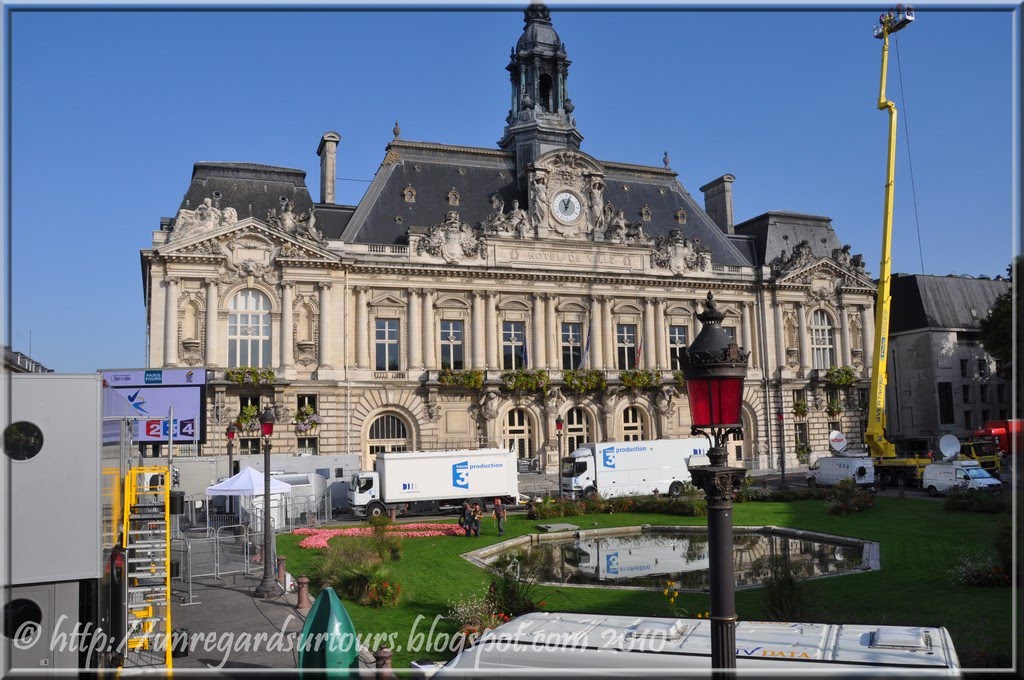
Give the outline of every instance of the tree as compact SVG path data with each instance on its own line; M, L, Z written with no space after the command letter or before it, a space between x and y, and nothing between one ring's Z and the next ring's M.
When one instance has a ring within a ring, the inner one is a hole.
M1024 377L1024 361L1014 362L1014 330L1013 325L1014 299L1020 300L1024 292L1020 276L1014 276L1014 269L1018 269L1024 262L1024 258L1018 256L1007 269L1011 284L1008 290L997 297L987 317L981 320L979 327L981 343L989 354L999 361L1000 369L1004 376L1009 378L1013 373L1017 373L1018 390ZM1018 310L1016 328L1017 338L1024 338L1024 315Z

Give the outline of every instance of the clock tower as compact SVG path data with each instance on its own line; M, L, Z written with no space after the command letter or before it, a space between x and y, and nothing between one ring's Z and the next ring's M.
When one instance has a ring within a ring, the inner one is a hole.
M549 10L542 4L531 4L524 12L525 28L511 55L507 69L510 73L512 100L503 137L498 143L500 148L516 152L517 172L521 184L525 182L525 172L529 165L546 152L556 149L578 149L583 138L576 129L572 103L567 94L566 84L570 62L558 35L552 27Z

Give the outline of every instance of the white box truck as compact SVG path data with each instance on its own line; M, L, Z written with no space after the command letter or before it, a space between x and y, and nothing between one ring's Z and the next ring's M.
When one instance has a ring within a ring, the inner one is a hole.
M997 492L1001 490L1001 482L996 479L975 460L953 460L933 463L925 467L922 479L922 485L932 497L947 492L952 488L967 489L974 489Z
M667 544L661 536L653 538L637 537L604 537L578 540L574 546L563 549L563 559L568 569L605 581L612 581L703 570L709 569L709 558L705 548L697 561L688 561L689 538L682 538Z
M563 494L573 498L591 498L598 495L607 498L617 496L653 494L655 490L677 496L682 492L684 483L691 480L688 465L707 465L708 440L703 437L673 440L586 443L560 462L560 483Z
M463 502L478 503L485 510L497 497L510 504L518 504L518 476L515 452L493 448L489 449L390 453L377 454L374 471L360 471L352 476L348 494L350 508L356 516L378 516L394 509L398 512L411 514L461 509Z

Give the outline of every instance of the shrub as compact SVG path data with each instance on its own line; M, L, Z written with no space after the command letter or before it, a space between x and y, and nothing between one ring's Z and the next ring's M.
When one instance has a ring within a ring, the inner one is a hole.
M606 386L606 381L604 375L601 371L595 369L585 370L572 370L570 369L563 372L563 379L566 389L575 394L579 394L590 392L602 391Z
M453 621L463 631L467 633L479 633L496 627L509 619L508 614L494 611L494 604L491 598L484 596L471 596L464 599L449 602L447 610L447 618Z
M311 583L317 590L330 586L342 597L365 605L371 583L384 581L387 575L384 560L370 538L350 538L329 544L312 568Z
M804 619L807 613L807 607L803 591L797 578L797 574L787 560L776 558L758 558L754 565L754 574L760 580L763 587L762 595L765 616L768 620L785 621L799 621Z
M841 388L850 387L856 379L856 376L853 369L848 366L833 366L826 371L825 376L825 380L831 387Z
M377 608L396 606L399 603L401 591L401 585L393 581L387 580L382 573L377 573L372 575L372 579L368 586L364 604Z
M372 531L370 538L371 545L383 561L398 561L402 555L401 539L388 529L393 525L389 516L381 515L369 519Z
M500 555L492 565L494 571L488 591L488 598L491 603L492 611L506 613L512 617L538 610L539 606L533 599L531 594L541 570L545 556L541 551L520 550Z
M852 480L846 479L839 482L826 500L828 514L839 515L845 515L866 510L873 507L874 497L870 492L857 486Z
M440 369L438 376L438 381L441 385L459 387L470 389L478 389L483 386L485 377L483 371L479 370L462 370Z
M1001 586L1009 586L1011 580L1008 572L998 565L989 557L982 557L960 553L953 567L949 572L950 580L954 585L988 587Z
M1006 497L1003 493L982 492L976 489L957 489L953 488L947 493L943 506L946 511L996 513L1005 512L1008 508Z

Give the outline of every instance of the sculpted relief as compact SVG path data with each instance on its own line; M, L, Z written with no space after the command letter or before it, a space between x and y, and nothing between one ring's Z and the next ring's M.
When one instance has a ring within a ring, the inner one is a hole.
M237 213L235 209L230 207L222 210L214 206L211 198L205 198L202 203L194 210L180 209L173 222L173 230L170 236L169 241L180 240L224 226L230 225L237 222Z
M667 268L677 275L695 271L704 272L709 270L711 265L711 250L701 244L699 239L687 239L683 237L681 230L672 230L668 236L658 238L655 242L655 251L651 256L651 263L653 267Z
M450 265L466 259L476 259L485 256L485 243L470 225L461 221L457 211L448 211L443 220L429 229L426 235L417 242L417 254L425 253L442 258Z

